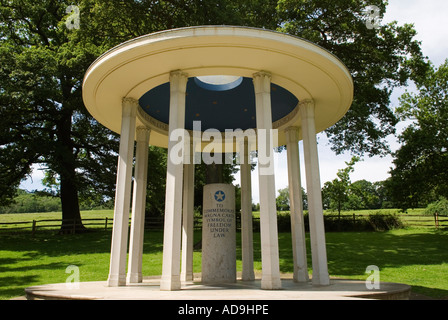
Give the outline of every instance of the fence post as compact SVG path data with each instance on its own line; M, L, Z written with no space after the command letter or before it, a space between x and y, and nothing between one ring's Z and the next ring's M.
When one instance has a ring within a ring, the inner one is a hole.
M438 228L439 226L438 212L436 211L434 214L435 223L435 227Z
M108 217L105 217L105 231L107 231L108 221Z
M356 224L356 215L357 214L353 213L353 224L354 228Z
M36 235L35 234L36 229L37 225L37 221L35 220L33 220L32 225L32 236Z

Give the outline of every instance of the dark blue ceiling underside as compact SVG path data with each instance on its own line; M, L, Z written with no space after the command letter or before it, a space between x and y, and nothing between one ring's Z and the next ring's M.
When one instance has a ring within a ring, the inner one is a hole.
M227 129L240 129L245 130L249 128L256 128L255 96L253 82L251 78L243 78L241 84L234 88L229 90L221 91L207 90L198 85L194 78L189 78L187 85L185 128L189 130L193 130L193 121L201 121L201 127L202 131L213 128L223 132ZM170 87L169 83L165 83L154 88L147 92L140 98L139 103L143 110L152 117L164 123L168 124L169 116L169 109ZM272 117L273 122L282 118L291 112L297 105L298 101L296 97L285 89L277 85L271 84L271 93Z

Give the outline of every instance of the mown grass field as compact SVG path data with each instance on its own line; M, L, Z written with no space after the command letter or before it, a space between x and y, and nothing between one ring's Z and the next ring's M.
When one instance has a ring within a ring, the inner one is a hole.
M326 232L329 273L333 277L356 279L366 279L368 275L365 271L368 265L377 265L380 270L380 281L407 283L413 287L413 291L435 298L448 298L448 229L444 228L437 230L432 227L412 227L384 232ZM103 281L107 279L110 254L111 229L99 228L93 232L74 235L56 235L55 230L40 230L33 237L29 230L10 232L0 228L0 299L9 299L13 297L23 295L26 287L39 284L65 282L69 274L64 272L69 265L77 265L80 271L80 281ZM143 264L143 272L145 276L161 274L163 232L147 230L145 234ZM279 233L280 263L281 272L292 272L291 238L290 233ZM261 270L260 233L254 233L254 248L255 268ZM112 218L112 211L82 212L83 218L105 216ZM201 258L201 251L194 251L194 272L200 272ZM24 216L31 219L60 218L60 213ZM24 219L20 216L0 215L0 222L16 218ZM237 251L237 268L241 271L241 251ZM311 256L309 246L309 235L307 235L308 247L308 263L311 268ZM200 231L195 231L195 242L201 238ZM237 235L239 249L240 235Z

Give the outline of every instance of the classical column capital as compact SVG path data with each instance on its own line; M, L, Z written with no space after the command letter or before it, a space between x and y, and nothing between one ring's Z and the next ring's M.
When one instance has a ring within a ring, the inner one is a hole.
M122 100L122 105L133 105L138 106L139 103L138 100L131 97L123 97Z
M253 74L253 76L254 78L259 77L268 77L270 79L272 76L270 72L262 70L262 71L257 72Z
M315 107L314 106L314 100L312 99L304 99L299 102L299 106Z
M188 73L186 73L180 70L175 70L170 72L170 85L171 91L178 91L185 92L186 90L186 86L188 79Z
M151 129L145 126L138 126L136 129L136 135L137 141L145 141L147 140L149 135L151 131Z
M265 71L261 71L253 74L253 78L255 93L270 93L271 75L271 73Z
M314 119L314 114L315 104L313 99L306 99L299 102L299 111L300 109L302 119L305 118L313 117Z
M284 130L287 142L298 142L299 138L299 132L300 128L296 126L291 126L289 127L288 127Z
M185 72L181 70L172 70L170 73L170 77L187 77L188 79L188 73Z
M137 111L139 104L138 100L135 99L131 97L124 97L122 100L122 109L123 113L122 116L127 116L136 117Z
M137 126L136 130L139 131L145 132L149 131L150 133L151 129L150 128L144 125L141 125Z

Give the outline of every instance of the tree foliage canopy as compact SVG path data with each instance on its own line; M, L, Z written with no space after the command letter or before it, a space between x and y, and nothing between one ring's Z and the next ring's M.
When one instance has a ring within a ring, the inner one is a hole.
M393 196L403 209L420 206L436 200L439 196L448 197L448 91L448 60L438 68L432 67L425 78L417 82L417 94L407 92L400 98L400 107L396 110L401 119L412 122L399 136L401 146L395 153L393 163L396 167L391 170L391 178L389 182L394 192Z
M408 79L418 79L426 73L427 63L421 52L420 43L412 38L417 34L412 25L406 24L400 27L397 22L386 24L379 23L378 28L369 29L366 23L370 15L367 10L372 4L379 8L378 19L382 19L387 7L387 2L382 0L342 0L338 1L320 0L280 0L278 4L279 30L308 39L333 53L342 60L351 72L355 84L354 102L346 115L337 123L326 131L333 149L337 153L348 151L358 155L387 155L390 151L385 139L389 135L394 134L397 119L389 106L392 89L397 86L405 85Z
M41 163L47 167L47 181L57 185L62 204L63 218L77 219L80 223L78 195L86 197L101 195L111 196L116 161L117 137L93 119L87 112L82 102L82 80L86 67L104 50L92 43L77 41L75 35L65 24L67 17L66 9L69 3L60 1L20 1L2 1L0 7L0 112L0 128L2 194L12 195L20 182L30 172L32 163Z
M32 164L40 163L47 167L47 181L58 189L61 197L63 214L70 218L79 217L79 197L93 198L103 194L113 198L118 137L96 122L86 111L82 101L81 86L85 70L101 54L115 45L138 36L166 29L198 25L237 25L265 28L289 33L312 41L338 56L349 67L355 82L355 99L352 107L343 119L327 131L333 149L338 153L348 151L358 154L383 155L389 151L384 137L393 133L397 119L389 107L389 98L393 87L405 84L408 79L422 79L427 67L418 42L413 39L416 33L412 25L383 24L377 29L367 29L365 9L370 5L379 6L381 19L388 3L383 0L206 0L123 0L119 1L93 0L78 0L80 28L67 28L66 23L71 14L67 8L73 1L55 0L0 0L0 202L5 203L11 199L20 183L31 171ZM163 153L154 157L160 163Z

